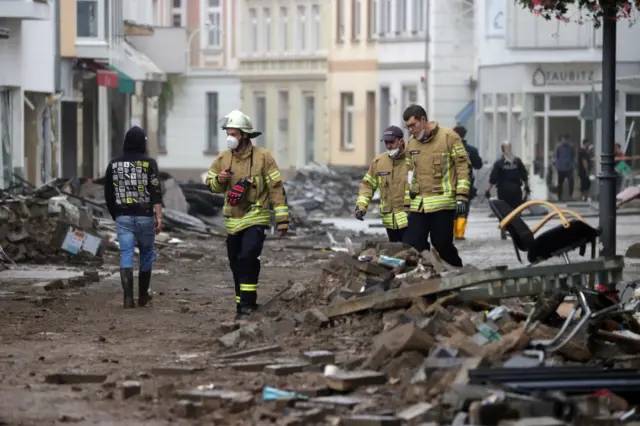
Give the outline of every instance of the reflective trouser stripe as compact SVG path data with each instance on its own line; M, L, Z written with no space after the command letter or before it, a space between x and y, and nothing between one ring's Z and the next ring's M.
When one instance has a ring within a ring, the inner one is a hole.
M236 303L239 304L241 299L241 298L240 296L236 296L235 299L236 299Z
M240 291L243 292L243 291L250 292L256 292L257 290L257 284L242 284L241 282L240 287Z

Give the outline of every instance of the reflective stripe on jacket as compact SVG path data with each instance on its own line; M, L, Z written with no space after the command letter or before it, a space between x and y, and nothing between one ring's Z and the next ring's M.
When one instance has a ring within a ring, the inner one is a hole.
M451 129L439 126L437 122L433 122L435 126L424 142L411 137L408 143L407 167L414 172L410 186L410 192L417 195L411 201L410 212L430 212L455 209L456 199L468 200L471 185L469 173L469 157L458 134Z
M405 152L393 159L386 153L380 154L373 160L361 183L356 203L356 209L366 210L376 190L380 191L380 212L383 224L386 228L395 229L400 229L408 226L408 218L407 213L410 202L407 180L407 169Z
M236 152L228 150L221 153L217 156L207 174L206 183L212 192L225 194L223 213L225 226L229 234L235 234L251 226L271 226L269 207L269 202L274 210L276 223L289 223L289 217L285 194L280 172L272 155L266 149L250 145L240 152ZM227 195L230 188L236 183L247 176L250 180L246 198L238 204L234 206L229 205ZM232 174L227 182L222 183L218 181L218 175L227 169L231 169Z

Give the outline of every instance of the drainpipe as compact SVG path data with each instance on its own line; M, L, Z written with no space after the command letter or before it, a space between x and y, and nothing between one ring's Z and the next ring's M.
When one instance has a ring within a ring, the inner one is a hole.
M425 27L425 60L424 83L424 107L428 114L430 113L429 108L429 97L428 99L429 91L428 87L430 79L429 80L430 62L430 18L431 0L426 0L426 9L427 13Z

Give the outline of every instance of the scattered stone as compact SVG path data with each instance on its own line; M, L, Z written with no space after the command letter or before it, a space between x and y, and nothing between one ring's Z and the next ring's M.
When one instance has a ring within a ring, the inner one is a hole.
M107 375L99 374L65 373L57 373L45 376L45 382L51 384L64 385L69 384L73 385L76 384L80 384L103 383L107 379Z
M300 282L296 282L285 292L280 296L281 299L287 302L291 301L299 297L304 294L307 290L306 286Z
M222 336L217 341L227 348L233 347L239 344L239 342L245 339L250 340L254 340L259 336L259 331L258 324L249 324L236 330Z
M381 334L374 338L374 346L385 346L395 355L405 351L416 351L421 352L427 355L434 345L434 339L427 333L418 328L414 323L409 323L397 327Z
M203 371L204 371L204 368L193 367L171 366L165 367L154 367L151 369L151 373L156 376L173 376L188 375Z
M240 391L239 392L226 390L202 390L194 389L196 390L182 391L177 393L178 398L193 401L218 400L222 400L248 404L253 401L253 396L252 392Z
M395 415L406 423L406 425L411 426L415 426L422 422L431 421L437 420L429 417L433 414L432 411L433 405L425 402L421 402L406 408Z
M321 326L328 323L330 321L326 314L317 308L313 308L302 312L296 315L296 320L301 323L311 326Z
M193 419L198 418L201 414L203 410L203 406L202 402L196 402L188 400L181 400L177 402L177 403L173 411L178 417L189 419Z
M317 351L311 351L303 352L302 357L313 364L335 364L335 354L329 351L323 350Z
M64 288L64 281L60 279L57 279L45 284L43 288L47 291L59 290Z
M339 372L336 374L326 377L327 386L332 389L338 391L350 391L358 387L367 386L380 385L385 384L387 380L385 375L382 373L374 371L368 371L343 372Z
M342 424L345 426L402 426L402 420L396 417L388 416L359 415L358 415L354 416L350 416L342 418Z
M252 361L232 363L227 366L237 371L254 372L260 372L265 370L265 367L273 365L273 360L267 360L265 361Z
M122 385L122 395L123 399L127 399L134 396L140 395L141 391L141 383L137 381L125 381Z
M67 280L69 287L74 288L86 287L86 279L83 277L72 277Z
M264 369L265 372L274 374L278 376L288 375L305 371L305 369L312 364L306 363L294 363L292 364L277 364L267 365Z
M280 345L274 344L276 345L261 346L246 350L239 351L221 355L220 358L223 359L246 358L253 356L258 355L269 353L280 352L282 349Z
M88 282L99 282L100 280L100 276L98 271L96 270L87 270L89 271L84 271L83 276Z

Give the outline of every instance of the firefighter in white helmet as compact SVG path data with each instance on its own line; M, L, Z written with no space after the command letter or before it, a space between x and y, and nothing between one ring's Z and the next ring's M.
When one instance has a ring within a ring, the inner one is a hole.
M257 309L257 288L260 269L260 257L265 237L265 232L271 223L269 204L274 211L277 231L282 235L287 234L289 219L286 197L280 172L271 153L265 149L252 144L251 139L258 137L262 133L254 131L251 119L240 111L234 110L224 117L220 127L227 132L227 150L218 155L208 172L206 182L212 192L224 194L223 216L228 235L226 240L228 256L235 284L236 302L236 319L245 319Z

